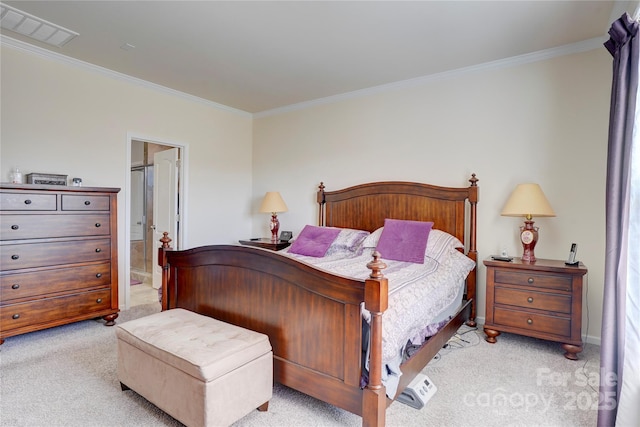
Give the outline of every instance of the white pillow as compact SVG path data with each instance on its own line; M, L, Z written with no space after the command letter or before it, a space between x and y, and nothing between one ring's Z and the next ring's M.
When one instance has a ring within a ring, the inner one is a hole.
M425 254L425 256L434 259L441 264L441 261L452 252L459 252L456 248L464 248L464 245L455 236L440 230L432 229L428 239Z

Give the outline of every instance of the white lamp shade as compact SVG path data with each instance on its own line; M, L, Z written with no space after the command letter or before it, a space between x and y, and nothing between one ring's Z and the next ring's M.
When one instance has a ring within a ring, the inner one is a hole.
M269 213L273 213L286 212L288 209L286 204L281 196L279 192L267 192L263 200L260 208L260 212Z
M556 215L541 188L538 184L530 183L525 183L517 186L510 196L501 213L502 216L549 217L554 217Z

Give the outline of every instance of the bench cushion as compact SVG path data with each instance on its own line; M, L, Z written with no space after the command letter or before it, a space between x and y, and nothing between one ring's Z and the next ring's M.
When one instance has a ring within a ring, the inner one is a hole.
M271 345L266 335L252 331L186 310L177 308L154 314L118 325L116 332L118 338L155 358L205 382L211 381L271 351Z

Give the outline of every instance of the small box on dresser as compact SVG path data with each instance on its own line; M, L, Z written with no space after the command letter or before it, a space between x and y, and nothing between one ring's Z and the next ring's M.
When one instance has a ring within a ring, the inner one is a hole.
M486 290L486 319L484 327L487 342L496 343L498 335L502 332L514 333L562 343L566 359L577 360L577 354L583 350L583 344L581 334L583 277L588 271L582 262L575 266L568 266L561 260L538 259L533 263L525 263L519 257L510 262L488 259L483 262L487 269Z
M48 185L12 184L0 184L0 345L7 337L101 316L109 327L113 325L118 313L117 198L118 188L73 187Z

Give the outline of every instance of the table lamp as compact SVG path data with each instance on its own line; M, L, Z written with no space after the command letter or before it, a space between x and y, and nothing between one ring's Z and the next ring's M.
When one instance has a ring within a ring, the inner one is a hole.
M276 243L278 239L279 221L277 217L277 213L286 212L288 209L279 192L267 192L263 200L260 208L260 212L272 214L271 218L270 227L272 234L271 241Z
M519 184L511 194L501 213L502 216L521 216L525 217L525 224L520 227L520 239L523 245L523 250L522 261L527 262L534 263L536 260L534 253L534 249L538 239L538 227L534 227L532 217L552 217L556 216L541 188L538 184L529 183Z

